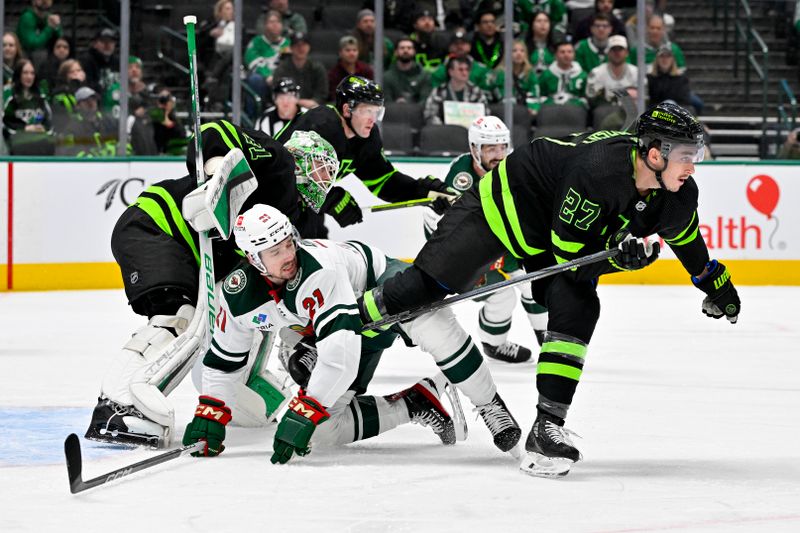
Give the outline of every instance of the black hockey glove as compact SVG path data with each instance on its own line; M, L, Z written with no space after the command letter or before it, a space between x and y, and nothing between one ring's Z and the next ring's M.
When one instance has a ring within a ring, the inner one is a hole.
M323 211L332 216L342 228L354 224L359 223L363 221L363 214L361 208L348 191L338 186L333 186L328 193L323 207Z
M418 180L423 194L429 198L433 198L434 202L428 206L432 209L439 215L443 215L448 208L454 203L458 196L455 190L446 186L444 182L432 176L427 176Z
M626 230L620 230L613 235L609 241L609 248L616 247L620 248L620 254L609 260L622 270L638 270L656 261L660 252L660 245L657 241L652 243L647 242L643 239L634 237Z
M302 341L296 345L295 350L288 359L287 364L287 370L292 378L300 387L305 388L307 387L311 374L316 364L318 356L313 337L304 337Z
M725 316L730 323L736 323L740 312L741 303L737 292L731 281L730 273L724 265L715 259L706 264L706 272L698 277L692 276L692 281L695 286L707 294L702 303L702 312L707 316L717 319Z

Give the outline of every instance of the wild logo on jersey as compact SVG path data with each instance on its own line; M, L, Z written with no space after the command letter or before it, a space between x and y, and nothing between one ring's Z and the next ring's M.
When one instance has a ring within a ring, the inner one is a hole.
M247 278L245 272L241 269L237 269L227 277L224 283L224 290L230 294L235 294L244 289L247 283Z
M472 186L474 182L472 175L467 172L460 172L454 177L453 182L453 187L457 190L463 192L468 191Z

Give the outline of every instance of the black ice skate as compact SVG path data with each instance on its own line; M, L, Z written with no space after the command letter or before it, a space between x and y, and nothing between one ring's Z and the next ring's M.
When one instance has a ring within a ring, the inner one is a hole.
M103 397L99 397L97 406L95 407L89 427L84 438L96 441L129 446L147 446L155 449L167 445L168 437L166 428L148 419L135 407L122 405Z
M494 443L502 452L507 452L513 449L519 441L521 436L521 430L516 421L507 408L499 394L495 394L494 398L488 403L475 408L482 418L492 434Z
M525 448L528 453L521 465L521 469L528 474L544 477L565 476L569 471L572 463L579 461L582 457L579 451L573 444L570 437L571 432L563 427L563 420L548 413L539 411L537 417L527 438Z
M412 387L389 398L393 400L401 398L406 402L412 423L417 423L425 427L429 426L445 445L453 445L456 441L456 434L454 424L452 419L439 400L439 391L433 380L429 378L425 378Z
M510 342L506 342L499 346L494 346L487 343L482 343L484 353L491 358L509 363L521 363L530 360L532 354L531 350L515 343Z

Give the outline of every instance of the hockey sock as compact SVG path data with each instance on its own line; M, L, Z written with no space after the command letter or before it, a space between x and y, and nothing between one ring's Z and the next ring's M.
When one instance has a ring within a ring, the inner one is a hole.
M512 316L516 298L515 297L515 289L511 288L491 294L486 300L479 314L479 337L482 342L495 346L501 345L505 342L508 333L511 327Z
M574 337L551 331L547 331L544 336L537 367L537 389L539 393L539 409L550 413L562 419L566 417L567 410L572 401L584 364L587 348L587 344Z
M496 393L496 386L489 370L479 350L469 337L468 344L451 358L436 362L439 367L448 380L459 388L470 400L476 406L483 405L491 401Z

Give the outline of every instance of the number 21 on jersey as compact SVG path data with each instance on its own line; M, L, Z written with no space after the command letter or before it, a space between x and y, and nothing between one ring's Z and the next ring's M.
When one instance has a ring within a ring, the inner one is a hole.
M302 302L303 308L308 309L309 318L313 321L317 309L323 307L325 302L321 292L317 287L312 293L313 298L311 297L306 297Z

